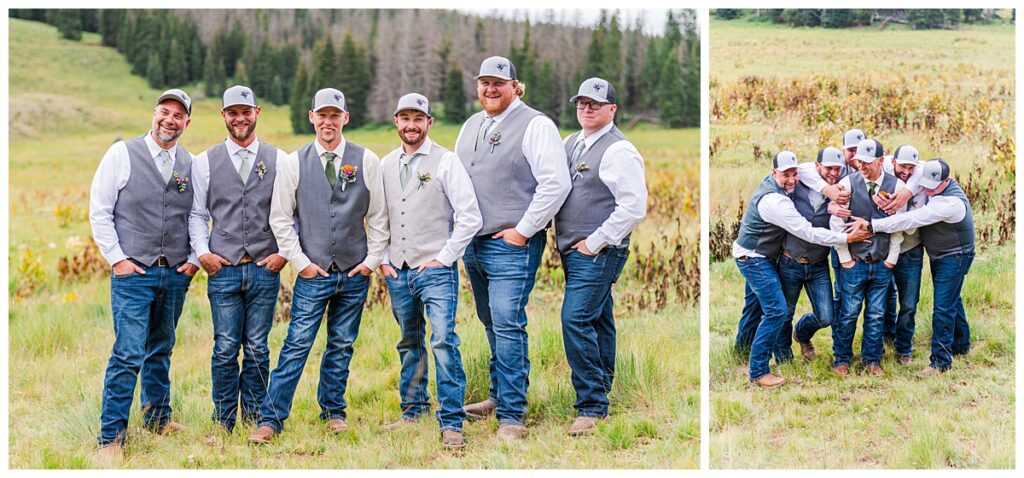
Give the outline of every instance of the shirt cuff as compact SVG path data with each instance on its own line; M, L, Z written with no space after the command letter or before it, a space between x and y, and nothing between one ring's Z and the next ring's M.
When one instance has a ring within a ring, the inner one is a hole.
M194 249L194 253L197 258L202 256L211 252L207 243L201 243Z
M518 233L522 235L528 239L530 238L543 228L536 228L531 226L527 224L523 221L520 221L514 228Z
M841 264L851 261L852 257L850 253L848 248L842 248L836 247L838 257Z
M378 268L382 260L382 258L378 256L373 256L367 255L362 264L368 267L372 271Z
M193 252L188 256L187 263L193 264L200 268L202 267L198 261L197 256L195 252Z
M298 273L300 272L310 265L312 263L306 255L300 252L297 256L291 259L291 263Z
M605 247L609 243L599 233L595 232L588 237L585 241L586 246L592 253L596 254Z
M450 267L457 261L457 257L453 254L446 248L445 248L437 255L436 260L440 261L446 267Z
M110 265L111 266L121 261L129 258L122 250L118 245L115 245L113 250L109 254L105 255L105 257Z

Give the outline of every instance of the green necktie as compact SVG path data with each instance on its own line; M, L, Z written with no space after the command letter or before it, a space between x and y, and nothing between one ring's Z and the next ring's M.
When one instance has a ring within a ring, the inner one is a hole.
M474 150L478 149L478 146L484 141L488 128L494 123L493 119L489 117L485 117L478 135Z
M326 176L329 183L332 189L334 189L336 184L338 174L336 169L334 165L334 159L338 156L332 152L325 152L323 155L326 160L325 171Z
M411 156L409 156L402 152L401 157L402 167L400 173L400 180L403 190L404 190L408 183L411 178L411 162L421 153L416 153Z
M249 150L245 149L241 149L237 153L242 160L239 168L238 173L243 183L245 183L249 172L251 168L251 165L249 159Z
M869 190L869 196L874 196L877 186L878 185L874 182L870 181L868 182Z
M172 169L173 163L170 156L169 152L166 150L162 150L159 154L161 161L161 166L160 170L164 183L166 183L170 180L172 173Z
M569 160L569 166L571 170L577 162L581 156L585 147L585 141L579 140L576 145Z
M824 195L819 193L818 195L812 203L812 209L813 211L817 211L824 203L826 198Z

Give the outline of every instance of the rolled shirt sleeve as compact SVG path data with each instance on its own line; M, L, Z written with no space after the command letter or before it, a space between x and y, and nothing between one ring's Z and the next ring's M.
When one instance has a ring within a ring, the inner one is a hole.
M757 206L762 219L782 228L791 234L807 242L825 246L837 246L846 243L848 236L844 233L831 231L825 228L813 227L796 209L792 201L784 195L776 193L770 193L762 197Z
M960 222L966 215L966 206L958 197L936 196L930 198L928 203L916 209L884 218L871 220L872 228L879 232L896 232L919 228L940 222L955 223Z
M645 217L648 192L645 182L645 168L642 158L634 145L627 141L618 141L605 151L598 171L599 177L615 198L615 208L602 225L586 238L586 245L589 250L596 253L609 244L617 246Z

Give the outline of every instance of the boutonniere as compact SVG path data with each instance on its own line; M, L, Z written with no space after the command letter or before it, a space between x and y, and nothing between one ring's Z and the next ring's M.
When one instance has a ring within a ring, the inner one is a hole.
M339 174L339 178L342 182L341 185L342 191L345 191L346 185L350 183L356 183L356 178L357 168L349 164L344 164L340 169Z
M490 146L490 153L493 153L494 149L496 145L500 144L501 137L501 133L495 130L488 139L488 143Z
M586 162L579 162L574 169L575 171L573 178L575 180L581 177L583 172L590 169Z
M429 182L431 179L430 171L423 173L417 172L417 177L419 181L418 189L422 189L425 183Z
M173 171L172 175L176 182L178 191L183 192L187 190L189 181L189 176L181 176L178 171Z
M266 166L262 160L261 162L260 162L256 165L256 169L258 177L261 181L263 179L267 172L267 170Z

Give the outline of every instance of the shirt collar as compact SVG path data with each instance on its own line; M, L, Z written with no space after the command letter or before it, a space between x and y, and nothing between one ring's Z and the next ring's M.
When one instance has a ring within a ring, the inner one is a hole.
M246 149L250 151L250 157L255 157L258 152L260 142L257 137L249 146L244 148L239 145L229 138L224 141L225 142L228 154L233 157L242 149Z
M589 148L595 143L602 137L611 130L614 125L614 120L607 125L590 135L584 138L582 130L577 138L582 138L582 140L585 142L586 148ZM577 139L578 143L579 139Z
M343 138L339 145L331 152L334 152L338 158L342 157L346 147L347 141ZM322 158L324 153L329 151L317 140L314 140L314 145L317 152L318 156Z
M424 156L429 155L430 152L433 146L433 144L429 137L427 137L421 146L411 154L407 156L411 157L417 154L420 154ZM401 154L405 154L403 149Z
M145 135L144 140L151 155L151 158L156 159L163 150L155 141L152 136L153 132L151 131ZM172 160L176 159L175 158L175 150L177 145L176 143L171 149L167 150Z
M499 123L508 116L511 112L522 104L522 101L517 96L509 105L503 112L491 118L494 122Z

